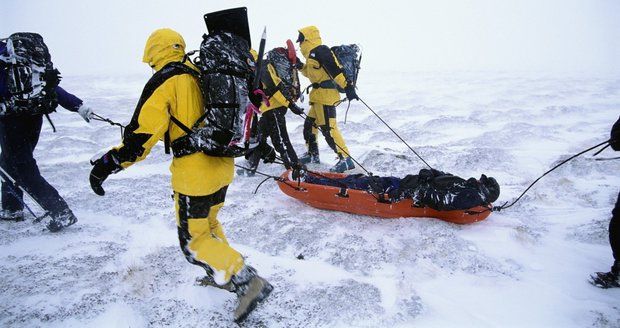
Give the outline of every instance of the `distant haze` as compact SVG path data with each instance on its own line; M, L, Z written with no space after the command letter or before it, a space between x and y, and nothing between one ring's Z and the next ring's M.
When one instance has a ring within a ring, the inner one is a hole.
M577 0L441 1L321 1L280 1L272 0L250 1L144 1L118 0L92 1L63 0L53 1L1 0L0 38L17 31L34 31L42 34L51 49L53 61L65 75L99 74L114 75L151 72L141 60L144 43L153 29L169 27L181 33L187 41L188 50L198 48L202 35L206 30L202 17L204 13L240 6L248 6L253 42L257 45L263 26L268 26L268 48L284 45L285 39L295 40L298 28L315 24L321 31L325 44L359 43L363 48L363 69L378 71L491 70L616 75L620 74L620 1Z

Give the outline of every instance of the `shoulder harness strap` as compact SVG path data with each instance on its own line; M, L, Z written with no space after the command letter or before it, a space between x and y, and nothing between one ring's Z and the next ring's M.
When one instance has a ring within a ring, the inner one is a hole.
M180 62L171 62L166 65L159 71L154 74L144 87L142 94L138 103L136 113L152 95L156 89L160 87L163 83L173 76L185 74L189 74L195 77L199 76L198 72ZM186 132L191 131L191 130L176 118L170 114L171 121ZM167 130L164 136L165 153L170 155L170 137Z

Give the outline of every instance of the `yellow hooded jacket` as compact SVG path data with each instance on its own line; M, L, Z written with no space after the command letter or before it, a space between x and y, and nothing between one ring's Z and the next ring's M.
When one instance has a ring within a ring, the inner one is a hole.
M262 88L269 99L269 107L263 102L259 110L263 113L275 108L285 107L289 106L290 102L283 94L280 89L281 79L277 74L275 69L270 62L267 66L267 70L262 75L261 80L262 84Z
M181 74L170 78L157 88L141 107L137 108L123 138L123 143L115 149L122 167L125 168L145 158L156 143L168 132L172 142L186 133L169 119L172 115L187 126L192 126L204 112L202 96L196 78L189 74ZM225 157L212 157L199 152L179 158L173 158L170 168L172 175L172 187L174 191L190 196L198 196L212 194L232 182L234 173L234 159ZM169 62L181 62L185 53L185 43L181 35L171 29L159 29L152 33L147 42L144 52L143 61L159 72ZM189 63L184 63L190 67L196 69Z
M342 71L342 67L329 47L323 45L318 28L314 26L307 26L298 31L305 37L300 46L302 54L307 60L301 71L301 73L309 79L311 83L319 83L332 80L344 89L348 83ZM310 94L310 102L327 105L333 105L341 99L337 89L325 88L313 88Z

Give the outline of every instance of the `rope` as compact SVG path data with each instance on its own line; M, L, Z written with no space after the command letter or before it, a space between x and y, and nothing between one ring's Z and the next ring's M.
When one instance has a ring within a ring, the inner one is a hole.
M360 98L359 99L360 101L387 127L396 136L417 156L420 160L432 170L433 169L416 151L397 133L368 105L365 101Z
M564 160L550 169L544 173L530 184L513 202L508 205L508 201L503 204L503 205L490 208L477 212L471 211L467 214L480 214L489 211L493 212L494 211L500 211L512 207L516 203L540 180L545 176L558 168L568 162L583 154L599 147L603 145L608 144L611 140L606 141L598 144L580 152Z
M287 181L282 178L281 177L268 174L258 171L253 171L256 173L263 176L267 177L268 178L264 180L269 180L267 179L272 178L277 181L281 182L290 187L296 190L302 190L302 188L296 187L287 183ZM244 169L248 171L252 170L251 169L237 164L233 164L238 168ZM264 181L259 184L259 188L260 186ZM258 189L258 186L255 192L255 194Z
M91 114L91 119L98 121L105 122L106 122L114 126L119 126L121 130L121 137L123 136L124 130L124 129L126 126L119 123L113 121L107 118L106 118L94 113Z
M369 171L362 165L353 157L346 151L335 142L335 140L334 139L334 143L338 149L340 149L345 155L353 160L359 167L365 171L368 176L372 176L373 174ZM312 126L318 129L324 133L326 132L319 126L315 123L312 123ZM301 113L296 115L303 117L304 119L308 119L308 117L305 113ZM327 128L332 129L332 126Z

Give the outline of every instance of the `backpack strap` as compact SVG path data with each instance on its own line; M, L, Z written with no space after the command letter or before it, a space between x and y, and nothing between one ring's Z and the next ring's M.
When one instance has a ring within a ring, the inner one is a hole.
M127 132L131 133L133 131L137 128L138 117L141 109L144 104L161 85L171 77L184 74L189 74L198 78L198 72L180 62L172 62L165 65L162 69L155 73L147 83L144 88L137 105L136 110L130 124L127 127ZM170 154L170 137L167 130L164 135L164 145L166 154ZM171 115L169 116L172 122L180 127L185 131L189 129L183 125L180 121Z

